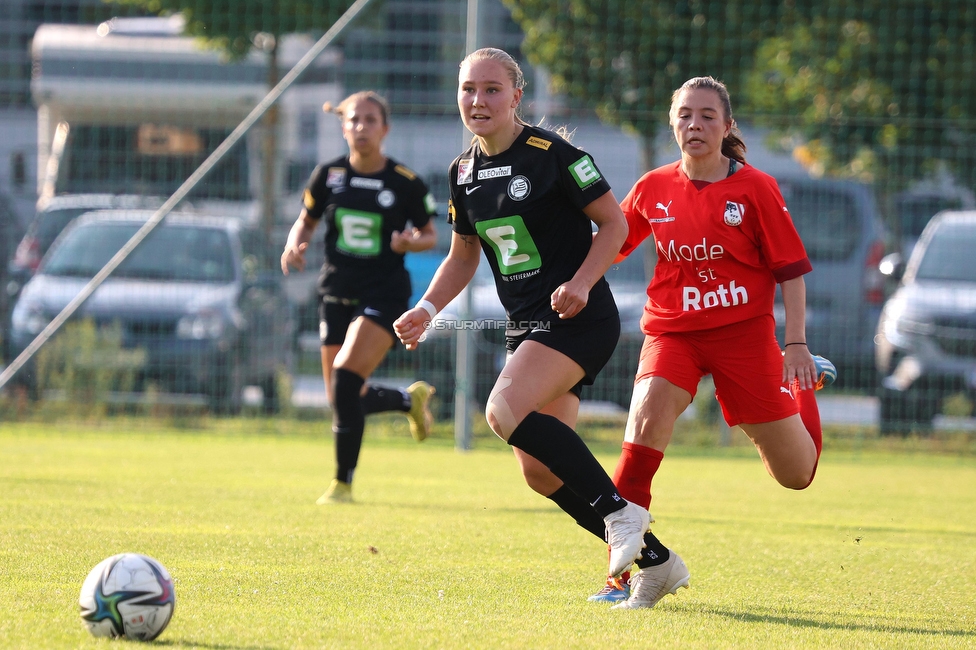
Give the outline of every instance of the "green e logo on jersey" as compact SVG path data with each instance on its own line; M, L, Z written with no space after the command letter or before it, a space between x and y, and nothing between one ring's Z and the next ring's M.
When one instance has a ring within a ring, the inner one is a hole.
M502 274L508 275L536 269L541 267L541 257L520 215L515 215L479 222L475 224L480 237L491 246L495 253L499 268Z
M337 249L350 254L362 256L376 256L381 250L382 215L376 213L355 211L343 208L337 208L335 218L338 232Z
M592 160L588 155L584 155L582 158L570 165L569 170L575 180L580 188L585 188L602 177L600 173L595 166Z

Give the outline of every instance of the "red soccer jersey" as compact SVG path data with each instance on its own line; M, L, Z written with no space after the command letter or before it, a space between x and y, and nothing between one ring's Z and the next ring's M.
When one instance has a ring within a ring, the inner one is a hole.
M778 186L772 177L748 165L726 178L698 189L681 170L679 161L646 173L635 185L621 204L631 229L620 253L629 254L649 235L653 235L656 246L657 261L641 323L644 332L650 334L672 331L693 331L723 326L772 312L776 283L794 278L813 270L801 240L793 224Z

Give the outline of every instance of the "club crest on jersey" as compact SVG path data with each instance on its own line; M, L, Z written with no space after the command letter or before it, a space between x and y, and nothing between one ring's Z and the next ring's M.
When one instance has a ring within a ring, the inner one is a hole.
M459 185L470 184L473 179L473 159L461 159L458 163L458 169L457 184Z
M346 169L342 167L330 167L328 170L326 182L326 186L330 188L343 186L345 184L346 174Z
M727 226L739 226L742 222L745 211L745 205L729 201L728 201L727 200L724 215L724 221Z
M390 208L395 202L396 198L394 193L391 190L385 189L376 194L376 200L378 205L383 208Z
M515 201L522 201L528 196L531 190L531 185L528 179L522 175L517 175L509 182L508 189L508 194L511 199Z

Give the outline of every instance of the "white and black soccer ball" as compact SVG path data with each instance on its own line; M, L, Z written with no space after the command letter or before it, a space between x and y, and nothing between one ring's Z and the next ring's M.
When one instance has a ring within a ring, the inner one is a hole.
M175 593L172 579L165 567L153 558L138 553L124 553L107 558L94 567L84 582L80 594L81 617L86 628L96 637L124 637L135 640L148 641L156 638L168 625L175 607Z

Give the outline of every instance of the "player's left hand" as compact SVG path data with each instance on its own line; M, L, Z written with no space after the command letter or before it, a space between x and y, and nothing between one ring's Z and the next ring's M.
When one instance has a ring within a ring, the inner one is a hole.
M551 296L551 307L554 312L558 314L560 319L566 319L574 317L586 306L589 293L589 289L584 282L571 280L557 287Z
M790 345L785 348L783 366L783 382L791 385L795 378L801 391L814 388L817 378L817 370L816 365L806 345Z
M412 250L413 243L421 236L420 230L414 227L403 231L394 231L391 236L390 247L395 253L403 254Z

